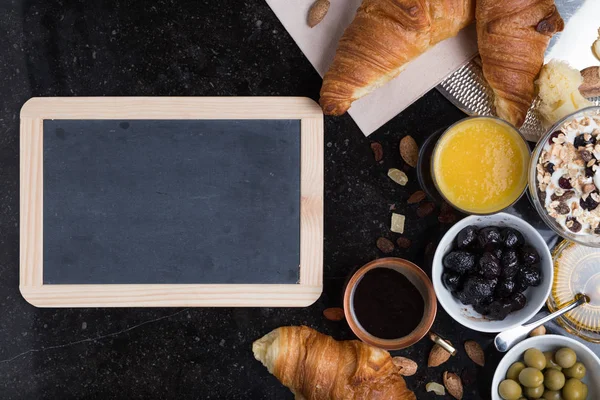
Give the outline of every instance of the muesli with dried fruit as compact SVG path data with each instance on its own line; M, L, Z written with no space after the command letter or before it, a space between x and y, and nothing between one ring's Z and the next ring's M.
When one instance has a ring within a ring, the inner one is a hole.
M566 122L560 128L551 135L540 155L537 165L537 182L541 200L550 216L566 229L577 234L600 234L600 115L577 118Z

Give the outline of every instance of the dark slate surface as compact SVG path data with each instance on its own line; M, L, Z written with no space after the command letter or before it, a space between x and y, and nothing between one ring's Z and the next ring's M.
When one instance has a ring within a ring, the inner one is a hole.
M45 120L44 128L44 282L49 284L180 283L282 283L295 284L299 279L300 245L300 120L205 120L191 121Z
M18 292L18 146L19 108L30 96L173 95L276 95L317 97L322 81L263 1L123 1L119 2L51 1L1 1L0 5L0 178L0 306L3 314L0 326L0 398L12 399L293 399L293 395L252 358L251 342L280 325L306 324L339 339L354 338L345 322L330 322L321 317L325 307L340 306L342 286L352 270L381 255L374 245L378 236L397 237L388 230L391 204L407 215L406 235L414 242L409 250L395 249L394 256L405 257L430 270L424 259L425 248L449 227L438 223L437 211L425 219L417 219L415 206L406 206L406 199L418 186L414 171L408 168L408 187L397 186L386 177L388 167L404 167L397 150L400 138L410 133L421 145L427 135L463 117L462 113L433 90L366 139L348 115L325 119L325 198L324 293L313 306L301 309L271 308L233 309L36 309L27 304ZM475 339L486 349L487 365L480 370L462 352L442 366L429 369L424 366L432 344L424 340L410 348L395 353L414 359L421 366L416 375L405 379L420 400L437 398L423 389L430 380L441 382L444 369L461 373L465 382L465 400L489 398L489 380L501 356L491 350L492 335L478 333L459 326L440 308L433 329L451 340L462 351L462 341ZM381 166L373 161L369 143L380 141L386 154ZM522 199L519 214L533 221L536 212ZM549 325L549 331L563 333L556 325Z

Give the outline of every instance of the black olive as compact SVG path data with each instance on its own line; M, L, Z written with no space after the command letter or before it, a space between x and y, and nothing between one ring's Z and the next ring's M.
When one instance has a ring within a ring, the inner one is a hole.
M521 293L517 293L516 295L512 296L511 303L512 307L512 311L516 311L520 310L525 307L527 300L525 296Z
M595 209L598 205L599 203L593 199L591 194L596 193L594 194L598 194L598 190L595 190L589 194L584 201L583 197L582 197L579 202L582 208L586 210L591 211Z
M524 265L529 266L537 263L541 260L540 259L538 252L531 246L523 246L521 250L520 251L520 256L521 260Z
M493 296L494 290L497 283L497 279L487 279L477 275L469 275L464 281L462 290L457 292L459 300L464 304L475 304L480 302L487 298Z
M487 227L480 230L478 234L478 239L479 245L483 248L490 244L495 244L501 242L500 233L497 227Z
M459 249L463 249L468 247L472 245L475 241L477 237L478 230L476 226L467 226L460 231L457 235L456 239L457 245Z
M442 281L444 285L447 289L451 291L455 291L460 288L461 284L461 277L459 274L449 271L445 271L442 275Z
M489 312L487 318L494 320L504 320L510 313L513 309L514 306L510 300L507 301L503 300L495 300L489 307Z
M473 305L473 309L477 312L482 315L486 315L489 314L489 304L481 303L483 304L475 304Z
M493 249L492 248L490 252L495 256L498 260L502 260L503 250L501 247L496 247L498 248Z
M518 258L516 250L512 249L508 249L504 251L501 261L502 271L501 275L504 277L514 277L518 271Z
M559 187L563 189L572 189L572 186L568 178L564 177L559 178L558 183Z
M475 266L475 255L464 251L455 251L451 252L444 257L443 262L444 267L456 272L461 275L474 270Z
M596 140L594 136L587 134L590 136L589 141L585 139L586 134L581 134L577 136L576 136L573 143L575 148L584 147L589 144L595 144Z
M539 269L534 267L529 267L525 266L520 269L517 275L517 281L523 285L530 286L538 286L541 282L541 275Z
M519 247L523 245L525 241L523 236L520 232L515 229L511 228L504 228L501 232L501 236L504 246L510 248Z
M505 279L500 279L495 289L495 297L498 298L504 298L509 296L514 293L515 287L516 285L514 280L510 278L503 278Z
M501 272L501 268L499 260L491 253L487 252L482 255L479 261L478 271L480 275L486 278L491 279L495 278L499 276Z

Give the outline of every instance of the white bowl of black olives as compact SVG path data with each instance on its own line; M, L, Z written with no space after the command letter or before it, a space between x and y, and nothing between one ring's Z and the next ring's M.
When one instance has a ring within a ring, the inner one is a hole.
M573 339L557 335L543 335L526 339L513 347L501 360L494 374L491 393L492 400L517 400L523 398L539 398L543 400L595 400L600 399L600 359L588 348L583 344Z
M491 215L467 217L457 223L444 235L435 252L432 268L432 281L437 298L444 309L454 320L471 329L482 332L499 332L524 323L531 319L545 303L550 293L553 277L553 262L548 246L540 234L529 224L520 218L506 213L500 213Z

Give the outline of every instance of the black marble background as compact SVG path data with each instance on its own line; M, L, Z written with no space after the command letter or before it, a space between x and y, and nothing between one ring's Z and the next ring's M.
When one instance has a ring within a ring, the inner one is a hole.
M392 254L417 262L428 270L424 257L425 247L449 227L438 224L437 211L425 219L416 218L416 206L406 206L406 199L418 186L414 170L409 170L409 183L404 189L386 178L388 167L404 167L397 150L400 138L410 133L420 144L429 134L464 116L434 89L367 139L348 116L325 119L325 200L324 293L318 301L309 308L187 309L37 309L24 302L18 290L19 108L31 96L231 96L235 95L304 96L317 100L321 79L263 1L18 1L2 0L0 4L0 399L288 399L294 397L252 357L251 342L281 325L305 324L340 339L354 338L345 322L329 322L321 316L324 308L340 305L342 286L352 270L382 255L374 245L378 236L397 238L388 231L391 204L407 216L407 236L414 242L412 247ZM414 359L421 367L416 375L405 379L420 399L441 398L425 392L424 385L431 380L441 382L444 370L458 372L467 381L464 399L489 399L491 375L500 356L490 351L485 369L477 368L462 351L462 343L470 338L489 348L493 337L458 326L439 306L434 330L448 338L460 349L459 355L436 369L423 367L432 344L426 340L397 353ZM375 163L369 146L373 140L382 143L385 154L383 164ZM525 215L534 215L525 198L519 207Z

